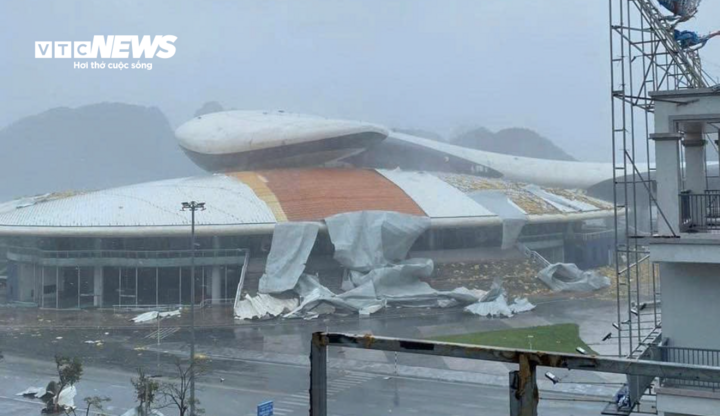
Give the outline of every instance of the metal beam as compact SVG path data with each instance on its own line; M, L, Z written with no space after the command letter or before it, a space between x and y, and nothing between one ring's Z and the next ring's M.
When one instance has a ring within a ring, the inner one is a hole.
M354 348L411 353L416 354L461 358L519 364L522 359L527 359L530 365L608 373L673 378L698 381L717 382L720 378L720 367L700 366L637 360L631 360L593 356L490 347L472 345L375 336L337 333L315 333L312 344L320 343L326 346L333 345Z
M326 334L318 333L314 333L312 339L310 357L311 366L310 377L310 416L327 416L327 348L328 344Z
M537 416L537 409L539 401L539 394L536 375L536 366L529 363L526 356L520 358L520 371L510 371L510 416Z

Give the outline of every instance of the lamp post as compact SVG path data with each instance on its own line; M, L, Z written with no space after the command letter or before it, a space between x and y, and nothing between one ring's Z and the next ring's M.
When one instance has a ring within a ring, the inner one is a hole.
M195 224L195 212L199 210L205 210L205 202L190 201L192 202L182 202L182 211L191 211L191 275L190 294L191 300L190 305L191 327L190 369L190 416L196 416L195 409L195 315L194 311L195 307Z

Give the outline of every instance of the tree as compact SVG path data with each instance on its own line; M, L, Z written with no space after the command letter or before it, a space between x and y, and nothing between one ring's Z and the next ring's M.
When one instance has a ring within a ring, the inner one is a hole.
M192 365L184 367L180 359L176 359L175 363L176 375L177 381L169 382L164 382L160 384L159 393L163 397L164 403L163 407L176 407L179 412L179 416L196 416L194 415L189 415L190 401L189 393L190 383L190 377ZM195 401L196 409L196 413L201 414L205 412L197 406L201 403L196 397ZM195 363L195 375L196 379L202 372L200 367Z
M55 355L56 368L58 373L59 381L55 382L51 381L48 385L47 391L52 392L51 399L46 402L46 407L45 411L48 413L57 413L61 410L58 405L59 398L62 392L66 387L71 386L79 382L83 372L82 364L79 358L75 357L71 358L63 356Z
M139 404L137 408L138 414L142 416L149 416L151 408L156 398L156 396L160 388L160 384L154 380L152 376L147 376L142 368L137 368L138 378L130 379L136 393L136 399Z
M103 402L109 402L111 399L107 397L92 396L90 397L86 397L83 399L86 404L86 409L85 416L90 416L90 409L94 408L101 412L103 411ZM73 414L77 414L74 412L73 410Z

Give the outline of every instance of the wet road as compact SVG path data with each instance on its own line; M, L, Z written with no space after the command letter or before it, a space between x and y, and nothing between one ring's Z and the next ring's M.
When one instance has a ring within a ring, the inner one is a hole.
M361 372L329 371L329 415L344 416L363 415L508 415L508 391L506 386L483 386L427 380L391 378ZM229 365L227 370L212 370L197 381L198 395L207 414L221 416L254 415L257 403L272 399L275 404L275 415L306 415L308 410L307 386L309 377L307 368L271 364ZM14 395L28 386L42 386L52 377L54 369L52 363L7 355L0 374L0 415L40 415L40 403ZM113 398L105 410L116 416L133 406L133 391L129 380L134 376L134 372L86 366L82 381L77 385L78 393L75 404L81 404L83 396L107 396ZM574 397L542 392L541 415L598 415L603 403L566 401ZM165 415L178 414L176 409L163 409ZM168 375L169 367L163 367L163 372Z

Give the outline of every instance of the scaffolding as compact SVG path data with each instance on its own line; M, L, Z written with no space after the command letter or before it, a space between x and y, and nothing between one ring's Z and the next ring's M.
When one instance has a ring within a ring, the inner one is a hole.
M659 298L660 282L655 265L651 264L646 244L647 240L656 230L655 220L663 217L655 202L653 188L652 144L649 138L653 123L654 102L650 97L650 92L707 87L708 83L697 51L681 48L674 38L672 20L663 15L657 5L649 0L609 0L611 77L611 106L614 179L613 194L615 209L615 249L617 317L616 329L619 357L639 358L660 334L661 318Z

